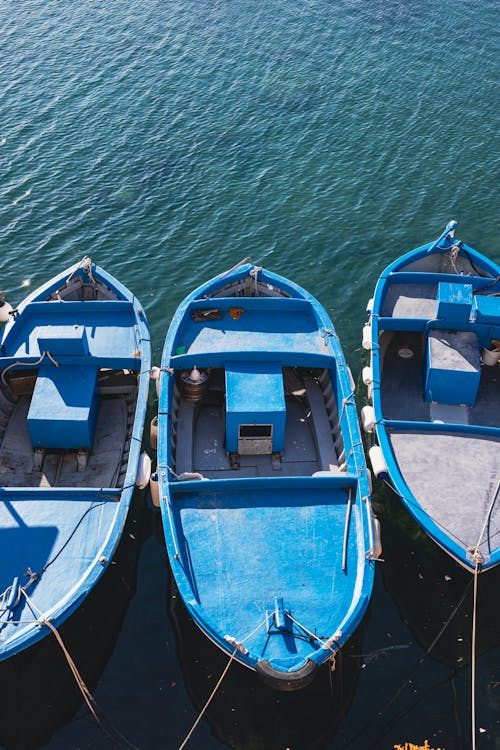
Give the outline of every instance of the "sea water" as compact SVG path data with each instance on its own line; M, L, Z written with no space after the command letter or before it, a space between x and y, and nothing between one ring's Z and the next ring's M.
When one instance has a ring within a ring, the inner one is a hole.
M458 237L500 262L498 207L498 5L492 0L421 0L413 3L400 0L86 0L4 1L0 8L0 233L2 257L0 284L11 303L87 253L138 295L150 321L154 362L159 364L164 336L176 306L192 288L249 255L258 264L289 277L312 292L331 314L355 377L362 367L360 340L366 305L380 271L396 256L438 236L450 218L459 220ZM186 747L285 750L387 748L407 742L452 750L470 747L469 595L464 602L444 655L437 646L425 654L467 587L470 579L425 542L388 493L376 490L383 526L385 563L379 563L371 607L358 640L335 671L310 691L286 697L261 689L252 674L235 666ZM171 589L167 559L151 512L139 512L141 532L127 531L137 542L137 576L129 568L131 597L93 686L97 700L114 726L138 748L176 748L181 744L224 667L225 659L193 628ZM478 662L478 748L499 748L500 653L493 635ZM105 748L111 744L84 708L73 719L58 713L51 704L53 734L34 741L50 749ZM100 640L96 632L81 631L79 642ZM104 602L98 620L111 617ZM419 561L426 552L434 564Z

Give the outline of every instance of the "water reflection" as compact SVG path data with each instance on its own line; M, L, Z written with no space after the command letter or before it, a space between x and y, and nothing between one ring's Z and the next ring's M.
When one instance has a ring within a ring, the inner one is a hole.
M418 642L432 657L453 668L459 668L470 662L473 603L473 576L454 561L424 533L388 488L377 494L379 513L382 521L385 563L383 569L385 586L395 601L403 617L409 624ZM478 576L478 593L476 654L483 654L500 643L500 613L496 599L500 584L500 565Z

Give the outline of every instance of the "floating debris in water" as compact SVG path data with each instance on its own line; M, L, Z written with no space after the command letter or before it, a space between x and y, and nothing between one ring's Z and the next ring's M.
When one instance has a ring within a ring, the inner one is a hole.
M31 278L28 278L23 280L21 286L24 288L30 287L31 285Z

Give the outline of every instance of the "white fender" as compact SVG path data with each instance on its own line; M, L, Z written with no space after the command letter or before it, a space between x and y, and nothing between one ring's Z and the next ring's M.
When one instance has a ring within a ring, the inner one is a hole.
M387 467L381 448L377 445L373 445L368 451L373 471L375 475L378 479L384 479L388 478L388 471Z
M356 387L356 385L353 377L352 372L349 366L347 366L347 370L350 382L351 388L352 393L355 393Z
M484 348L482 354L482 358L484 365L489 366L494 366L499 361L500 357L500 349L488 350L490 349ZM1 314L1 307L0 312Z
M156 382L156 393L158 398L159 398L160 390L160 384L161 368L157 366L152 366L150 372L150 379Z
M367 397L369 402L372 402L373 396L373 384L371 381L367 386Z
M367 469L367 477L370 495L373 493L373 489L372 474L371 470L368 468Z
M363 383L367 386L373 382L373 377L372 368L369 366L365 366L362 370L362 377Z
M154 507L160 507L159 492L159 488L158 475L156 471L151 476L149 482L152 501Z
M366 306L366 313L369 315L371 315L373 311L374 299L373 297L369 299Z
M158 416L156 416L151 420L150 427L150 446L152 450L157 450L158 440Z
M13 309L11 305L8 302L4 301L0 303L0 323L5 323L9 321L10 317L10 313Z
M380 522L378 518L373 514L372 515L373 543L373 547L372 554L375 559L379 559L382 554L381 531Z
M363 326L362 341L362 345L363 349L367 350L371 350L371 341L372 337L371 326L370 322L368 322Z
M376 421L373 407L369 405L365 405L361 410L361 418L363 429L368 433L373 433L375 426Z
M151 459L145 450L140 456L138 466L136 477L136 486L140 489L144 489L149 482L151 474Z

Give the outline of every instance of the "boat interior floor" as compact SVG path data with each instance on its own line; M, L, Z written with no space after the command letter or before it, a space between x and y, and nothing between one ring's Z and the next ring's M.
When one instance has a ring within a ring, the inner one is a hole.
M475 404L471 407L456 405L434 404L424 401L424 334L411 332L396 332L388 345L383 358L383 374L381 386L382 412L387 419L415 421L479 425L500 428L500 410L497 405L500 392L500 363L492 367L485 366L481 367L481 379Z
M125 476L130 438L130 424L133 412L133 394L119 394L100 399L93 446L89 453L86 467L82 470L78 470L77 461L77 451L46 451L39 471L34 466L35 455L32 447L28 430L27 417L31 399L26 396L19 397L12 410L5 428L0 446L0 487L117 487L122 485ZM2 419L7 419L2 412Z
M331 431L328 427L321 433L306 402L289 395L286 399L286 415L285 448L281 454L256 455L238 455L236 460L230 460L225 448L225 427L223 398L218 399L210 398L200 404L195 405L185 400L180 400L177 435L176 472L196 471L209 478L272 476L310 476L320 470L337 470L337 457Z
M421 432L398 430L389 433L390 442L400 470L411 492L425 512L466 548L477 545L482 533L481 552L486 555L500 543L500 503L493 501L499 477L500 438L460 433L449 434L436 432Z

